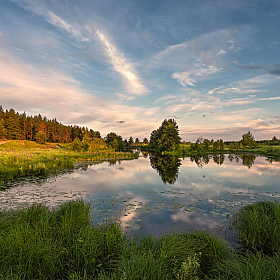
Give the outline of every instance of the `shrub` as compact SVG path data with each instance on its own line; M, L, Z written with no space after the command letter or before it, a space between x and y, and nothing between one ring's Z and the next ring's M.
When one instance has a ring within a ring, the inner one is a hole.
M37 143L41 144L45 144L47 140L47 137L45 132L41 131L40 131L36 133L35 138Z

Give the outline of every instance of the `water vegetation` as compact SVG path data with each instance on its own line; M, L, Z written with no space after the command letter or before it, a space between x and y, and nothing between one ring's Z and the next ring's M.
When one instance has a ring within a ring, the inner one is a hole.
M77 143L82 147L88 144L87 149L82 148L76 149L77 140L70 144L62 144L52 143L40 144L33 141L21 140L16 140L8 141L0 146L0 183L13 179L17 177L32 176L47 174L56 174L62 171L62 170L74 168L75 164L81 161L98 161L106 159L133 159L138 157L138 155L134 153L116 152L111 148L107 148L106 144L97 142L105 140L101 139L97 139L89 144L83 142Z
M252 243L247 244L242 251L236 250L223 240L199 230L179 233L173 233L157 238L151 235L127 237L123 232L120 223L111 220L98 226L91 225L91 205L81 200L76 200L65 203L53 209L42 204L34 204L30 206L22 206L15 210L0 210L0 279L279 279L279 270L280 260L277 254L279 250L278 245L268 252ZM250 218L244 221L241 213L246 213L252 211L259 216L263 215L263 210L272 207L279 209L279 203L263 202L246 206L237 213L234 222L235 227L240 222L248 228L256 227ZM259 220L260 226L264 225L271 231L275 231L275 225L280 222L271 214L270 219L275 222L268 225L266 219ZM240 235L241 242L253 236L245 229ZM269 234L266 243L274 243L276 239L269 239Z

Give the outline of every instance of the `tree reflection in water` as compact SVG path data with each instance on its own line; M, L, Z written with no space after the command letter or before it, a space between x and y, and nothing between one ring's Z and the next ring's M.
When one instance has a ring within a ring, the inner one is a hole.
M214 154L213 157L213 161L219 165L222 165L223 164L225 159L225 155L223 154Z
M250 169L253 165L256 158L256 156L254 155L247 155L243 154L245 155L240 155L240 157L243 161L243 165L248 167Z
M177 157L172 155L168 155L150 154L150 164L152 168L156 169L164 183L174 184L177 181L179 173L179 168L181 164L181 160ZM205 155L200 156L191 156L190 158L191 162L195 162L199 168L203 168L205 165L209 164L211 157L213 161L219 165L223 164L226 156L223 154ZM229 154L228 157L229 161L231 162L235 161L237 163L242 159L242 164L250 169L253 165L256 158L256 155L246 154L238 154L240 155ZM148 154L142 154L146 157Z
M194 156L190 157L191 162L195 162L199 168L202 168L203 166L208 164L210 160L210 156L208 155L205 155L201 156Z
M160 176L163 182L166 184L166 183L173 184L177 181L179 173L179 168L181 164L181 160L178 157L170 155L165 155L151 154L150 157L150 164L153 169L156 169Z
M212 155L194 156L190 157L191 162L195 162L199 168L201 168L209 163L211 157L213 160L213 161L219 165L221 165L224 163L225 159L225 155L223 154L216 154ZM228 156L228 160L232 163L235 159L236 164L237 163L241 160L242 160L242 164L250 169L253 165L257 156L256 155L248 154L238 154L240 155L233 154L229 154Z

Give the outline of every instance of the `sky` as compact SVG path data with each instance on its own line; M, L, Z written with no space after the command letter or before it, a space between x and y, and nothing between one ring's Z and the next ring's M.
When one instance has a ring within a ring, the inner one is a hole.
M54 118L66 125L77 125L100 131L103 138L109 133L114 132L126 139L131 136L142 140L145 136L149 139L151 132L159 127L164 119L175 119L179 127L181 140L194 141L201 136L209 139L240 140L243 134L250 131L256 140L280 138L280 0L274 0L187 0L0 0L0 104L6 110L11 108L20 113L46 116L49 120Z

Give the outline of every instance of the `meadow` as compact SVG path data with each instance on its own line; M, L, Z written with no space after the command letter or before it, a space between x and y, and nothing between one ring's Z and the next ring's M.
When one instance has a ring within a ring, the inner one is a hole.
M53 143L39 144L33 141L14 140L12 141L8 141L0 146L0 184L6 181L11 180L17 177L31 176L35 176L49 174L56 174L66 169L70 169L74 167L75 163L82 161L98 161L106 159L133 159L138 157L138 154L114 152L114 149L108 149L86 152L74 151L70 149L69 144L59 144Z
M274 238L270 239L268 234L263 244L259 247L258 236L264 234L254 229L255 217L258 216L258 223L266 229L276 234L279 241L279 203L271 202L265 202L253 204L240 209L236 214L233 224L238 230L237 238L241 244L238 248L234 248L217 237L198 230L180 233L173 233L157 238L150 235L139 237L128 237L122 232L120 222L110 221L98 226L92 226L90 217L91 205L81 200L67 202L56 208L50 208L40 204L34 204L28 207L24 206L15 210L0 210L0 279L166 279L279 279L279 269L280 261L278 255L280 247ZM264 209L274 208L273 214ZM246 234L250 227L250 235ZM272 220L268 225L267 219Z

